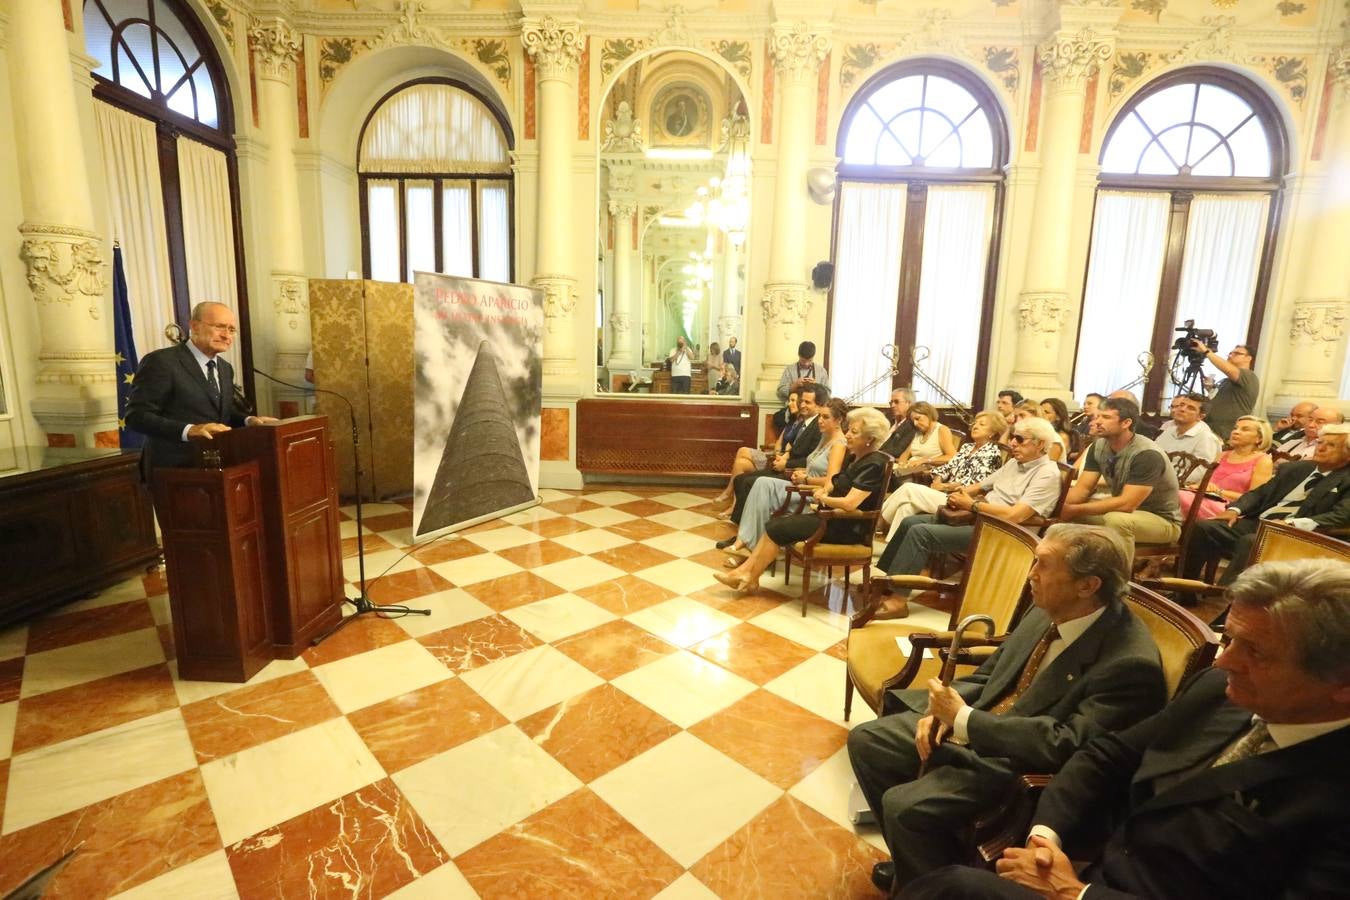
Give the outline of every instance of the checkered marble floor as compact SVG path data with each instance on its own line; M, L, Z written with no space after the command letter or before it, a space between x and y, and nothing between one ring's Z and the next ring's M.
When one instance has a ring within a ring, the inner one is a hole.
M406 504L365 505L366 572L374 601L431 608L430 617L365 618L294 661L274 661L245 686L177 679L163 574L133 579L22 627L0 632L0 893L77 844L83 848L48 891L50 897L221 898L287 897L510 898L539 897L873 897L868 875L883 846L875 832L854 832L844 809L851 780L842 719L847 591L818 580L807 617L800 616L799 579L766 578L758 594L738 597L712 578L726 557L712 546L732 529L714 519L708 491L595 488L575 493L545 490L542 505L413 550ZM345 508L343 528L346 577L358 579L354 509ZM947 617L916 607L915 628L942 628ZM865 704L856 703L851 725L872 718Z

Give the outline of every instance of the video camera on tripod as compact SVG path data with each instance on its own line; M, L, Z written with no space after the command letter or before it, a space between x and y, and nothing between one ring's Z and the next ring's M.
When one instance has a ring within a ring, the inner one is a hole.
M1182 393L1200 392L1204 385L1202 369L1209 352L1218 352L1218 335L1213 329L1196 329L1194 319L1188 319L1183 321L1183 326L1174 330L1183 334L1175 340L1172 347L1176 352L1170 367L1170 380ZM1197 341L1207 349L1202 351L1194 346ZM1185 365L1180 365L1184 359Z

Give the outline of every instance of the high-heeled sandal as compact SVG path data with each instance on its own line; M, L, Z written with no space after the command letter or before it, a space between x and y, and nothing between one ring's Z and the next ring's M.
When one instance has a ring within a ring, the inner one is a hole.
M731 588L739 593L745 593L757 587L757 581L753 581L749 576L736 576L732 573L728 572L715 572L714 576L717 581Z

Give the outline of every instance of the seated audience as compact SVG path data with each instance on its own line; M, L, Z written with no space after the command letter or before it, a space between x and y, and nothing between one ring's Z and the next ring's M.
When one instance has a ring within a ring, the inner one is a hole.
M914 401L913 391L908 388L899 388L891 392L889 406L893 423L888 436L880 449L893 458L897 458L907 450L915 435L915 427L909 416L909 411Z
M842 400L834 398L818 410L817 418L821 439L814 451L808 456L805 468L791 470L790 485L829 486L834 478L842 469L847 454L844 431L848 408ZM737 535L716 543L718 549L730 549L732 553L744 556L756 545L770 519L783 504L788 495L789 481L771 478L762 478L755 481L746 502Z
M740 384L739 375L734 366L724 363L722 367L722 377L709 393L725 396L740 395Z
M1036 515L1049 516L1058 501L1060 490L1060 478L1057 466L1047 455L1048 448L1054 441L1054 431L1047 421L1030 417L1013 426L1012 457L987 479L949 494L945 505L954 510L986 513L1016 524ZM936 552L962 552L968 548L974 529L974 524L940 524L936 516L919 514L904 518L879 558L878 567L888 574L917 574L924 568L930 555ZM907 599L898 596L888 597L875 616L879 619L902 618L909 614Z
M1068 461L1069 450L1072 446L1072 437L1069 430L1069 416L1067 408L1064 402L1058 398L1051 397L1042 400L1039 406L1039 416L1051 423L1059 439L1057 446L1051 448L1050 457L1056 461Z
M1164 423L1155 442L1165 453L1185 452L1211 462L1217 459L1223 447L1223 439L1212 431L1204 420L1208 400L1203 394L1191 393L1173 397L1170 404L1171 419Z
M1159 428L1144 422L1141 416L1135 423L1133 430L1135 434L1141 435L1151 440L1155 440L1160 432ZM1111 392L1107 399L1126 399L1134 403L1136 408L1142 410L1140 402L1133 392L1126 390Z
M1181 522L1176 474L1168 458L1153 441L1134 433L1133 428L1139 417L1139 408L1133 401L1112 395L1104 401L1095 418L1101 435L1086 452L1083 472L1070 489L1061 513L1063 520L1106 525L1124 538L1132 559L1135 543L1170 544L1179 538ZM1109 484L1110 496L1103 498L1091 497L1100 479Z
M803 387L815 385L825 388L827 392L830 384L829 376L824 367L815 363L816 345L810 341L804 341L799 344L797 362L784 367L777 389L778 400L785 402L788 394L794 390L801 391Z
M1298 438L1302 435L1308 420L1317 407L1317 403L1310 401L1304 401L1294 405L1290 411L1289 415L1277 421L1273 426L1272 444L1276 446Z
M814 502L820 509L867 510L877 509L882 501L881 490L889 458L878 450L888 434L889 427L884 416L874 408L864 407L848 413L847 449L853 460L833 480L830 485L817 488L813 496ZM821 521L813 512L772 518L746 561L729 572L714 573L717 580L739 591L754 590L762 573L775 558L780 547L802 541L814 534ZM870 523L865 520L842 519L828 522L823 539L825 543L861 544L871 542Z
M801 425L801 420L798 415L798 394L792 391L789 395L786 405L778 410L772 417L772 421L778 433L775 455L786 451L791 445ZM711 500L715 503L723 503L731 498L734 479L738 475L764 468L768 462L768 452L757 448L740 447L734 458L729 480L724 490Z
M1100 403L1104 398L1101 394L1093 392L1085 396L1074 430L1086 437L1089 433L1092 421Z
M996 403L996 410L1006 418L1011 421L1014 407L1023 401L1023 396L1017 391L1010 389L1005 389L998 392Z
M793 469L805 467L808 456L819 445L820 431L816 420L817 410L829 401L829 393L823 385L815 384L801 390L798 403L802 424L790 449L779 453L769 462L768 468L756 470L738 475L732 479L732 488L735 502L727 517L734 523L739 524L745 503L754 482L760 478L767 477L787 479Z
M1270 444L1270 426L1265 420L1252 416L1239 417L1228 442L1230 449L1220 455L1219 464L1213 473L1204 496L1197 498L1193 484L1179 492L1179 501L1183 519L1194 501L1202 503L1197 515L1198 520L1212 519L1225 509L1228 504L1248 491L1261 486L1271 478L1273 466L1270 456L1266 453Z
M1185 561L1184 577L1197 578L1210 561L1229 558L1229 564L1219 582L1230 584L1248 564L1255 534L1261 520L1276 520L1300 529L1325 531L1350 525L1350 424L1324 425L1313 460L1290 461L1279 467L1274 476L1263 485L1244 494L1213 518L1199 524L1192 533Z
M1277 448L1280 452L1289 454L1298 459L1311 459L1314 455L1319 433L1324 426L1331 424L1341 424L1344 420L1343 415L1331 407L1316 407L1306 420L1302 434L1297 438L1291 439Z
M1250 570L1230 587L1229 647L1161 712L1126 730L1110 729L1073 755L1054 778L1038 802L1026 846L1005 851L996 871L952 866L915 881L904 897L919 900L973 900L977 898L1123 898L1255 900L1344 897L1350 880L1350 782L1344 771L1350 748L1350 565L1332 559L1266 563ZM1091 861L1080 873L1070 860Z
M909 416L916 431L908 448L896 458L896 466L901 469L919 466L932 467L948 462L956 451L956 441L949 428L939 422L937 410L929 403L921 401L910 406Z
M967 485L979 483L992 475L1003 464L1002 451L998 441L1009 425L997 411L985 411L975 415L970 432L971 440L961 446L952 460L933 469L931 487L909 481L901 485L884 501L881 516L882 523L891 526L886 538L892 538L902 519L915 514L934 513L945 504L948 494Z
M969 825L975 818L993 811L1010 796L1021 773L1054 773L1089 741L1137 723L1162 708L1167 694L1158 650L1148 630L1121 601L1129 578L1129 558L1119 537L1107 529L1063 524L1052 526L1038 545L1030 582L1034 604L995 653L978 670L945 686L935 677L922 688L886 692L881 718L856 726L848 738L849 757L860 787L879 823L894 862L875 865L872 878L879 888L899 894L911 880L932 870L961 860L969 850Z

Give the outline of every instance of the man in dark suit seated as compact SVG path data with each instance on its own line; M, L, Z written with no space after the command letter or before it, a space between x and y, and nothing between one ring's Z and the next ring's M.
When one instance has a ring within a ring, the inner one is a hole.
M1328 560L1264 563L1245 572L1230 588L1229 645L1212 668L1198 675L1166 709L1132 728L1099 737L1072 758L1046 789L1037 807L1027 847L1007 850L993 872L953 866L914 882L906 898L1122 898L1260 900L1346 896L1350 882L1350 780L1344 773L1350 738L1350 563ZM1080 875L1069 860L1094 860Z
M879 449L894 458L900 456L911 444L917 430L909 416L910 408L914 401L913 391L908 388L898 388L891 393L889 407L893 423L891 431L886 440Z
M816 419L817 409L824 406L829 400L829 390L821 384L808 384L801 388L798 402L799 416L803 423L787 453L776 454L769 462L768 468L737 475L733 482L735 501L730 517L731 522L739 524L744 505L754 482L761 477L789 478L793 468L805 468L809 454L815 450L820 440L820 432ZM729 547L735 536L724 544Z
M994 654L975 672L945 687L934 677L925 688L888 692L880 718L853 729L848 740L849 756L860 787L882 829L894 862L876 865L872 879L880 888L898 890L928 871L962 860L969 847L969 825L976 816L994 809L1009 796L1021 772L1054 773L1088 740L1139 721L1162 708L1167 694L1158 651L1146 627L1129 612L1120 599L1129 578L1129 559L1120 536L1102 527L1062 524L1052 526L1037 547L1030 583L1035 604Z
M1322 427L1312 460L1288 462L1278 467L1274 476L1263 485L1242 495L1215 518L1199 522L1192 534L1185 560L1183 577L1198 578L1209 561L1225 558L1231 560L1220 582L1231 583L1248 564L1257 529L1261 520L1275 520L1305 530L1325 530L1350 526L1350 425L1336 424Z
M234 313L220 302L204 301L193 307L187 342L147 353L135 374L125 417L127 426L148 437L143 451L142 472L147 478L154 467L181 467L193 464L192 441L212 440L215 435L234 427L278 421L272 417L242 416L233 406L233 371L230 363L218 355L231 349L237 330Z

